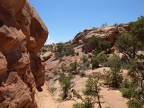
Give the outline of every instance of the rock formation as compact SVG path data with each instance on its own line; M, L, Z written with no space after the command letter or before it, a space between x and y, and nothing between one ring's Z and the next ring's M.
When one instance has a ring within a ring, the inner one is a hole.
M41 62L40 58L37 55L38 52L44 44L46 40L48 35L48 31L45 25L42 21L38 14L34 9L27 1L28 0L0 0L0 54L0 104L0 108L37 108L37 106L34 99L35 90L40 88L40 86L44 84L45 76L44 78L44 73L45 71L44 66Z
M84 46L84 51L87 52L92 52L90 51L94 50L94 46L93 46L89 44L85 44L89 41L88 40L94 37L100 37L105 40L109 41L111 44L111 46L113 46L117 37L122 33L127 32L131 31L130 30L129 24L122 24L118 26L105 26L98 28L92 28L84 30L84 31L77 34L72 41L73 44L75 44L79 45L85 43Z

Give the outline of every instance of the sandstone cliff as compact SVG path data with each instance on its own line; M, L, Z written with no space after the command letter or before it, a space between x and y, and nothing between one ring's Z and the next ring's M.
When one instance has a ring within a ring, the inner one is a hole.
M36 108L37 106L34 101L35 101L34 98L35 90L40 88L40 86L44 84L45 76L44 78L44 73L45 71L44 66L41 62L40 58L36 55L40 49L44 44L46 40L48 35L48 31L45 25L42 21L38 14L34 9L27 1L28 0L0 0L0 63L0 108Z

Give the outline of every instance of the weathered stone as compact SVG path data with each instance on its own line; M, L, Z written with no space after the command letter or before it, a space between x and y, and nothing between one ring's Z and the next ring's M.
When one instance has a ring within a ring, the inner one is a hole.
M30 4L25 0L1 0L0 9L0 108L37 108L34 97L36 88L40 88L39 87L44 84L45 76L45 70L44 66L41 62L40 58L36 56L38 54L37 53L44 44L48 36L48 32L46 27L45 25L40 18L38 14Z
M7 62L4 55L0 52L0 75L6 72L7 70Z
M44 84L45 78L45 68L43 63L41 63L41 60L39 56L38 58L35 54L31 53L30 54L30 64L31 70L34 76L36 83L37 88L38 88L42 85Z
M110 42L111 46L111 48L114 44L116 40L116 39L121 33L128 32L130 29L128 24L124 24L120 27L110 26L106 26L98 28L93 28L84 30L84 31L77 34L72 41L73 44L77 44L79 45L83 43L81 42L82 40L84 44L85 43L83 51L84 50L87 54L87 52L92 52L90 51L94 50L94 46L91 44L85 44L89 41L88 40L94 37L98 37L102 38L102 39Z
M18 23L20 24L20 27L25 35L27 36L26 39L27 43L27 47L28 51L36 54L41 48L43 46L43 42L44 44L47 38L48 34L48 33L47 29L45 25L41 20L38 14L34 9L29 3L26 3L23 10L22 9L22 13L18 19Z

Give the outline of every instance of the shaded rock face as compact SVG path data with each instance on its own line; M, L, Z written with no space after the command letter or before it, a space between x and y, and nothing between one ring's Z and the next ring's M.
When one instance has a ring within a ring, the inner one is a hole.
M44 76L45 69L43 63L41 63L40 57L36 56L38 52L44 44L48 36L48 31L45 25L42 21L37 13L31 5L25 0L0 0L0 54L0 108L37 108L37 106L34 101L35 101L34 98L35 90L44 84L45 77Z
M117 37L122 33L126 33L130 31L130 29L129 24L123 24L120 26L105 26L98 28L93 28L84 30L84 31L77 34L72 41L73 44L77 44L79 45L85 43L83 49L84 47L83 51L87 53L88 52L92 52L90 51L94 50L95 47L93 45L89 44L87 44L88 40L94 37L100 37L104 40L106 40L110 42L110 43L112 47L115 43Z

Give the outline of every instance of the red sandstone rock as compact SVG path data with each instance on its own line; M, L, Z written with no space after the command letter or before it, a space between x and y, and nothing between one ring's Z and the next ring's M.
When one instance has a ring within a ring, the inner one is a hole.
M18 23L19 23L21 28L23 32L27 37L26 36L27 47L28 51L36 54L41 48L43 46L43 42L44 44L47 38L48 34L48 33L47 29L45 25L40 18L38 14L34 9L29 3L26 3L23 10L22 9L22 14L20 15L18 19Z
M7 70L7 62L4 55L0 52L0 75L6 72Z
M79 44L87 43L89 39L91 39L93 37L100 37L105 40L109 41L111 44L111 46L113 46L117 37L122 33L124 32L128 32L130 29L129 25L128 24L124 24L120 27L110 26L106 26L98 28L93 28L84 30L84 31L77 34L72 41L73 44L76 44L81 45ZM86 44L85 44L84 49L85 52L92 52L90 51L94 50L94 46Z
M44 75L45 69L39 57L37 57L37 53L44 44L48 36L48 32L46 27L35 10L34 9L26 0L1 0L0 7L0 108L37 108L37 106L34 101L35 90L44 84L45 77Z
M30 56L30 64L31 70L34 76L36 83L37 88L38 88L42 85L44 84L45 78L45 68L43 63L41 63L41 61L40 57L38 57L34 54L31 53Z

